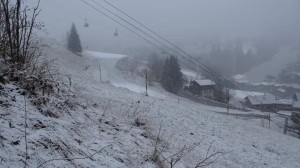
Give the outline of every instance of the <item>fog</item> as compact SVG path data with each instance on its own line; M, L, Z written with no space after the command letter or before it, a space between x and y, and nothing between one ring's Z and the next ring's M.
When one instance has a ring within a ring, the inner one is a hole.
M262 38L283 39L286 41L292 41L300 39L300 1L296 0L210 0L153 0L149 1L145 0L110 0L108 1L143 23L155 31L181 47L192 48L205 41L224 41L232 39L258 39ZM77 26L83 45L95 50L107 50L112 49L119 51L124 49L145 46L150 46L138 37L79 0L42 0L41 5L42 10L39 19L44 22L49 36L61 40L64 38L73 21ZM112 35L117 27L119 34L118 38ZM110 7L101 0L95 0L108 8ZM85 29L84 24L86 18L90 26ZM94 6L104 11L102 8L94 4ZM34 0L29 3L33 4L38 0ZM91 0L87 0L88 4L93 2Z

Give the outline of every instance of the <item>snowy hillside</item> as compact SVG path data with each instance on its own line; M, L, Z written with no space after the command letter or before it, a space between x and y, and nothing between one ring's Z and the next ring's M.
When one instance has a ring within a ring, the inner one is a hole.
M68 51L60 44L54 41L49 41L47 52L48 59L56 59L56 65L59 69L66 83L71 85L62 97L58 96L50 97L52 103L42 107L49 110L56 116L44 114L32 104L30 97L21 95L20 89L13 85L2 85L5 96L0 96L0 100L11 105L0 105L0 167L24 167L25 146L26 146L24 135L25 111L28 111L27 129L28 159L29 167L74 167L143 168L170 167L170 162L177 159L176 167L198 167L211 163L208 167L249 168L257 167L296 168L300 167L300 140L295 138L262 128L250 122L237 119L231 116L221 115L215 113L224 113L226 109L199 104L163 91L161 87L155 85L150 87L149 96L144 96L144 80L141 76L130 79L126 79L120 70L116 68L117 62L128 56L122 55L85 51L82 57L73 54ZM69 105L60 109L60 103ZM234 113L243 113L240 111L230 110ZM102 81L100 82L100 70ZM62 102L63 98L68 99Z
M278 54L275 55L271 60L252 68L251 70L246 73L245 72L246 79L247 79L252 82L262 82L264 81L266 76L269 75L277 76L280 72L282 69L286 68L286 65L293 62L297 60L297 56L300 54L300 50L289 46L285 47L283 47Z

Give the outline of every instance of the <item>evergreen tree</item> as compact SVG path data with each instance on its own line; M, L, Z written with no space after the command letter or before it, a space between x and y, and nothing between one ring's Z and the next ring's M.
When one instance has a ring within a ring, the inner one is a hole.
M149 66L153 72L155 82L156 81L160 81L162 77L162 73L161 72L163 71L164 63L163 59L158 57L157 54L153 53L149 58Z
M176 93L175 94L182 88L185 81L185 80L181 71L180 65L177 58L173 56L170 56L170 57L166 59L163 69L162 79L161 81L163 88L172 93Z
M80 40L79 35L76 28L75 24L73 23L71 27L71 29L68 35L67 44L67 48L74 53L79 53L79 55L82 51L81 41Z
M247 64L246 60L247 58L243 51L243 46L241 42L238 42L233 49L232 54L235 59L236 69L235 73L238 74L242 74L246 72L247 70Z

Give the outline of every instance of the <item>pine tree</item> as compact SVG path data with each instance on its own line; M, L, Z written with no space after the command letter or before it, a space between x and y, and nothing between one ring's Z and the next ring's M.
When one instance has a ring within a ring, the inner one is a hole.
M71 29L68 35L67 44L67 48L74 53L79 54L82 52L82 48L81 43L78 32L77 31L75 24L73 23L71 27Z
M172 93L176 93L175 94L182 88L185 81L185 80L181 71L180 65L177 58L173 56L170 56L170 57L166 59L164 66L161 83L162 83L163 88Z

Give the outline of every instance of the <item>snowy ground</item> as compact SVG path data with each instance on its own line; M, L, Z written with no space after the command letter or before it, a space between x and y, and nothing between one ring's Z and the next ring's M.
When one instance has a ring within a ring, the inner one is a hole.
M45 161L58 158L79 158L86 157L98 152L92 158L76 160L55 160L48 162L42 166L49 167L136 167L155 168L159 164L151 161L156 141L160 152L159 160L168 165L166 160L170 160L172 155L184 148L196 144L191 152L181 159L175 167L193 167L204 159L209 150L208 155L218 152L223 152L211 167L245 168L260 167L296 168L300 167L300 140L265 128L261 128L260 124L238 119L233 115L228 116L215 113L217 112L224 113L226 109L202 105L162 91L159 87L150 87L150 96L146 97L142 88L143 80L132 83L124 78L114 67L121 55L103 54L87 51L80 57L69 52L53 40L49 45L48 56L52 58L57 58L57 64L60 68L60 72L70 77L72 81L72 92L76 95L67 98L75 105L65 109L51 109L58 114L58 118L48 117L44 115L24 97L19 95L17 88L11 84L3 87L7 90L11 90L8 97L0 97L13 105L11 107L0 106L0 167L24 167L25 146L24 133L24 116L25 100L28 113L28 149L30 155L28 159L29 167L37 167ZM138 118L145 122L145 126L137 126L134 121ZM102 79L111 83L100 82L99 63L103 74ZM14 103L9 97L18 95ZM231 110L232 114L242 113L239 111Z

